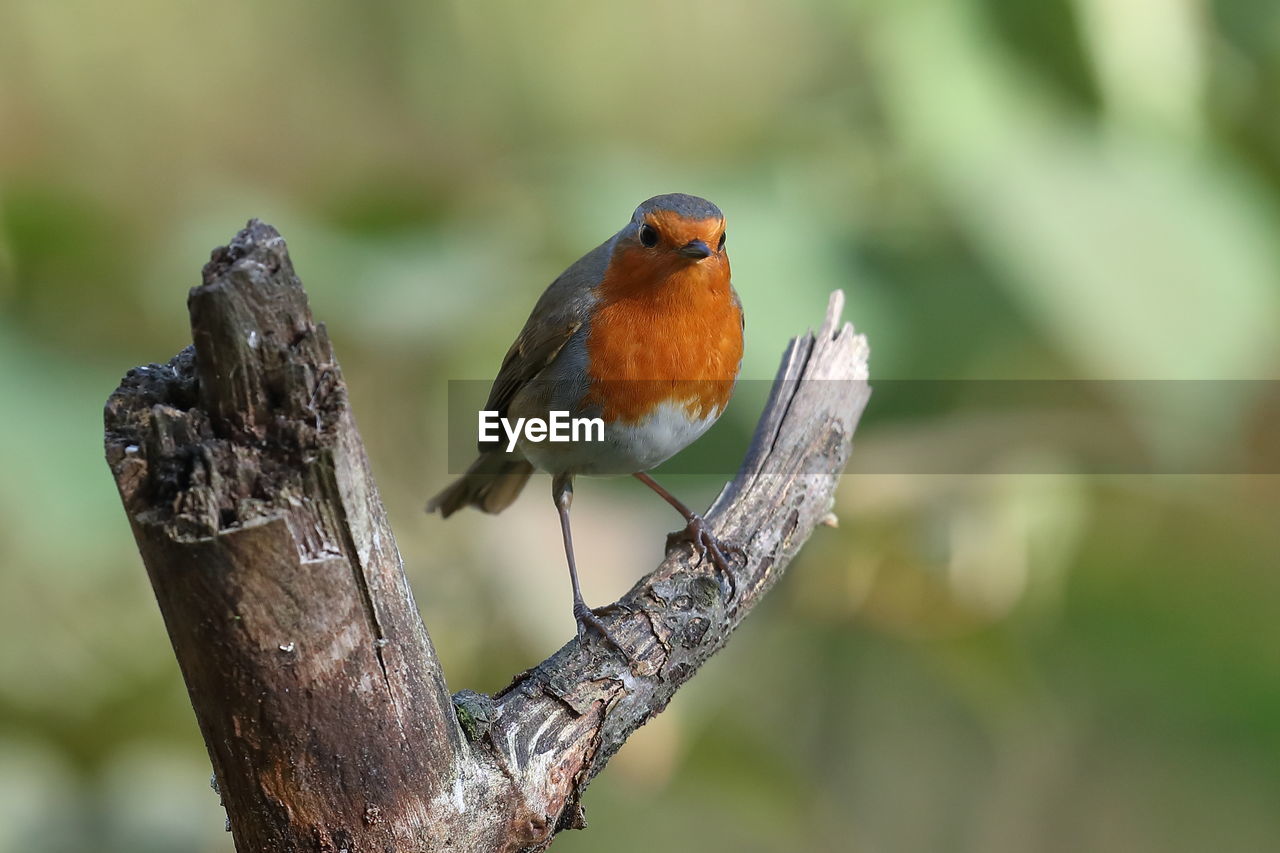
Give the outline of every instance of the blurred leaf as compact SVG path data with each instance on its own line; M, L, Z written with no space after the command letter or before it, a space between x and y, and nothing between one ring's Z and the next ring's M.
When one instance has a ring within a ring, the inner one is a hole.
M1027 3L1020 0L979 0L979 5L984 8L1006 49L1016 54L1026 67L1042 76L1045 82L1056 86L1057 90L1089 112L1096 110L1101 103L1086 52L1077 16L1077 4L1071 0L1042 0L1036 3Z

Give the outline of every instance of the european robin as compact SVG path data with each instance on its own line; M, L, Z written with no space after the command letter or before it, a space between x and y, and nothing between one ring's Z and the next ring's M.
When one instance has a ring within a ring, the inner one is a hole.
M484 408L511 422L519 418L547 418L553 410L603 421L603 436L579 433L579 441L535 441L522 433L511 451L506 442L481 442L479 457L460 478L430 500L426 508L447 517L466 505L496 514L514 502L535 468L551 473L553 499L559 515L572 586L574 615L580 638L589 626L627 655L581 598L569 519L575 475L612 476L630 474L646 484L684 517L688 526L677 534L727 577L730 597L736 594L725 550L698 516L646 473L695 441L719 418L730 398L741 363L744 324L741 303L732 286L723 213L709 201L685 194L666 194L643 201L620 231L570 266L545 290L503 361Z

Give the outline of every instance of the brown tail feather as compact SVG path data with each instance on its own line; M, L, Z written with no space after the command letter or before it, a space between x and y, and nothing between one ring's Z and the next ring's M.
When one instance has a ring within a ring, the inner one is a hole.
M473 506L487 513L498 513L511 504L519 495L532 473L533 467L528 461L502 453L482 453L463 475L431 499L426 506L427 513L438 510L445 519L464 506Z

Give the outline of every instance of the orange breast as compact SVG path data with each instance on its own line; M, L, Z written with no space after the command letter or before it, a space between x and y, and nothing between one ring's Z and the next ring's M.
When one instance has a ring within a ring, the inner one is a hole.
M644 419L660 404L670 402L683 405L692 420L721 412L727 403L740 365L743 344L741 311L731 289L728 259L718 255L692 265L678 260L657 264L642 252L622 251L614 258L600 286L601 300L592 318L586 343L593 401L602 406L605 420L635 423Z

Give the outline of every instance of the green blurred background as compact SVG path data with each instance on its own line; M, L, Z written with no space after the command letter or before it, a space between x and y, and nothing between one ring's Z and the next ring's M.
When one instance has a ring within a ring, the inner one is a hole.
M850 318L871 337L873 378L1276 378L1280 302L1280 5L1268 0L821 0L794 3L582 2L172 3L9 0L0 6L0 402L0 849L7 851L231 851L184 688L101 453L100 407L127 367L166 359L188 342L184 297L209 252L255 215L283 231L319 318L328 322L415 590L453 687L493 691L572 633L558 533L543 481L503 517L426 518L421 505L443 483L446 380L488 378L542 287L566 264L621 226L640 199L674 189L708 196L727 211L736 283L749 315L744 377L770 378L787 337L819 322L830 289L845 288ZM636 735L586 795L590 828L556 842L562 851L1261 851L1280 845L1280 482L1275 478L1075 475L1068 454L1011 440L974 476L846 476L839 495L840 530L819 530L772 597L663 714ZM574 512L588 600L610 601L657 560L673 514L632 482L582 483ZM874 412L855 451L964 452L972 432L948 421ZM1246 395L1211 416L1228 445L1258 425L1260 403ZM667 483L699 506L715 495L715 478L678 477ZM731 406L722 435L744 436L759 411ZM1021 459L1047 453L1063 474L1017 475Z

